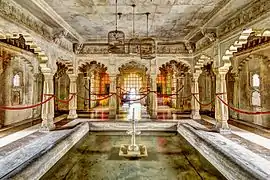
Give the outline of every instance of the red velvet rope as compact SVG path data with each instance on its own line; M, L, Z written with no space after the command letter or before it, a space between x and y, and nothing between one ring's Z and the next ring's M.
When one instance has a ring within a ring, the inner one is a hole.
M241 110L233 107L231 106L222 99L221 100L221 96L220 98L218 94L217 97L223 104L224 104L229 108L234 111L238 112L239 113L253 115L266 114L270 114L270 111L260 112L256 111L258 112L253 112Z
M205 107L210 105L216 100L214 99L210 101L212 102L204 104L199 101L195 95L194 93L193 95L195 99L201 106L205 106Z
M72 96L68 99L66 99L62 100L57 97L55 97L58 102L66 104L70 104L68 103L73 99L76 94L75 93L71 93Z
M88 89L84 84L84 88L91 93L89 94L92 95L96 95L98 96L109 95L107 94L93 93L89 90L91 89Z
M50 94L44 94L44 96L52 96L50 97L44 101L34 105L19 107L12 107L4 106L0 106L0 109L5 110L21 110L34 108L46 103L55 97L54 95Z
M77 95L78 97L85 100L94 101L99 101L104 100L109 98L116 93L112 93L112 94L106 96L106 97L94 99L89 98L85 98L81 96Z
M191 98L190 97L194 94L191 94L185 97L181 97L182 100L185 99Z
M138 99L130 100L125 100L125 102L136 101L142 100L142 99L146 97L149 93L144 96Z

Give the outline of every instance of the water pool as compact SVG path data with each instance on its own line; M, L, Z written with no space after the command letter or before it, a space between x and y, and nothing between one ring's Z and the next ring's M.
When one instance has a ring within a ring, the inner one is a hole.
M119 150L121 144L126 144L130 142L130 137L124 133L120 132L96 132L94 133L90 133L85 137L65 155L40 179L44 180L49 179L59 180L57 179L78 179L82 180L86 179L95 180L174 180L178 179L189 180L204 179L208 180L217 179L221 180L225 178L179 134L171 132L159 132L143 133L137 137L137 143L147 145L148 157L136 160L129 160L118 156Z

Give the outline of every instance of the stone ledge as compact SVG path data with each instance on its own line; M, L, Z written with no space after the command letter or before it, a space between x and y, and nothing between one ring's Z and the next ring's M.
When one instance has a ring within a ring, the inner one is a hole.
M131 122L89 122L90 131L126 131L130 129L131 127ZM141 131L176 131L177 122L146 122L141 121L137 122L136 123L136 129L140 130Z
M211 163L228 179L234 180L237 179L270 179L270 162L256 154L229 140L217 133L205 132L196 129L192 127L201 128L204 126L194 122L189 122L178 125L178 132L195 148Z
M87 123L83 123L74 128L70 130L66 130L49 132L47 135L29 144L4 158L0 159L0 178L3 179L38 179L44 175L67 151L71 148L85 135L89 132L89 126Z

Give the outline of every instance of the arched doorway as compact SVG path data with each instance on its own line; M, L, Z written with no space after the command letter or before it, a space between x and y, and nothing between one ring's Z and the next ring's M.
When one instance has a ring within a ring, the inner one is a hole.
M142 119L141 115L143 114L147 114L146 110L147 102L148 91L149 83L147 72L147 68L144 66L133 61L123 65L119 68L118 83L118 91L120 91L121 97L121 105L120 110L128 112L128 119L132 119L132 114L134 110L134 113L135 119Z

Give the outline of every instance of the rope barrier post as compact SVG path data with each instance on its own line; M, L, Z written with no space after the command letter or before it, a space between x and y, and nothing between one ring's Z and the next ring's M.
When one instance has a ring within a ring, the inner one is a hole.
M78 116L76 111L77 109L77 99L78 98L74 97L77 91L77 85L76 83L77 79L77 75L75 74L68 74L70 81L70 89L69 87L70 98L72 98L69 102L69 114L67 118L70 119L76 119Z
M228 107L217 98L220 97L223 101L227 103L228 102L227 97L226 79L226 75L229 69L229 67L224 66L219 68L214 69L214 73L216 74L216 94L218 97L216 98L215 107L215 118L217 122L216 123L216 127L221 134L228 134L231 132L227 121L228 121L229 117L228 113Z
M54 121L54 101L52 100L42 104L41 116L42 120L40 131L49 131L55 129ZM54 96L53 93L54 88L53 75L50 71L52 70L44 68L42 70L44 77L43 87L43 91L44 95L43 96L43 100L47 99L49 97L44 94L51 94L51 96ZM44 71L45 69L45 73Z

